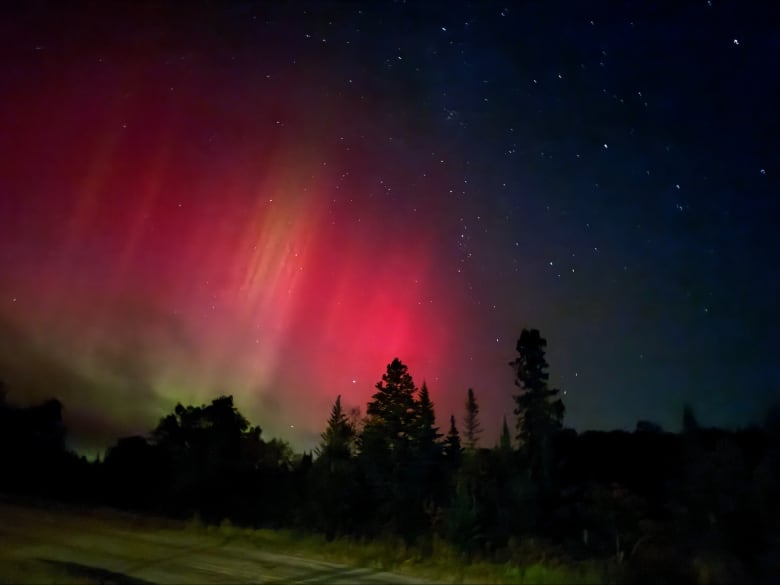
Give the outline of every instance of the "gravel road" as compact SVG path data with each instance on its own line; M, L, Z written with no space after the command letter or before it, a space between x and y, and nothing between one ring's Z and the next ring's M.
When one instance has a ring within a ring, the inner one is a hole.
M105 517L107 515L46 507L28 507L0 502L0 548L2 552L0 576L2 582L2 562L23 566L33 563L39 569L46 568L54 575L67 575L69 580L134 585L196 583L201 584L250 583L341 583L404 584L421 583L421 579L365 568L357 568L266 551L246 538L203 533L171 523L135 519L131 516ZM18 573L13 576L14 580L21 578Z

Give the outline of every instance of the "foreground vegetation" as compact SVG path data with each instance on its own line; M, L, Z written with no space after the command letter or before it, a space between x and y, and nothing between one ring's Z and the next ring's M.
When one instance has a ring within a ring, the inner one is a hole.
M344 565L402 574L427 580L451 583L598 583L615 581L606 577L617 568L589 562L565 565L544 560L544 553L541 548L526 543L525 550L515 546L514 559L501 562L485 558L466 560L449 543L436 539L429 554L398 539L384 538L365 540L343 537L328 541L321 535L289 529L258 529L236 526L226 520L219 524L206 524L196 517L187 521L126 512L108 508L86 508L36 500L4 497L0 501L2 509L31 510L44 514L47 522L59 524L62 531L75 537L89 533L96 539L104 530L137 535L139 544L133 545L133 540L122 550L130 558L143 559L145 549L154 545L144 537L152 534L167 541L187 544L187 548L213 546L230 541L265 551ZM31 583L128 583L142 580L93 567L38 558L19 557L4 539L5 535L0 532L0 582Z
M209 534L217 533L225 536L242 538L265 550L343 564L411 575L426 579L451 583L530 583L604 583L614 581L620 569L608 562L591 562L567 563L555 558L555 552L533 543L527 543L523 546L513 543L506 551L506 559L502 562L495 558L482 555L468 559L446 541L436 537L428 549L406 544L403 540L390 538L358 539L347 536L329 540L323 535L287 529L275 530L236 527L227 521L218 526L208 526L195 522L190 524L192 530Z
M55 400L27 409L3 403L0 409L0 459L5 468L0 487L6 493L28 494L91 506L109 506L188 521L191 531L223 531L276 550L451 581L497 582L772 582L780 547L780 417L771 413L765 426L733 432L702 428L689 408L683 414L683 433L668 433L649 422L639 422L635 432L581 433L563 428L564 407L558 389L549 387L544 340L536 330L524 330L517 344L518 357L510 364L515 378L515 435L505 420L498 446L481 448L478 395L472 388L466 392L462 436L453 413L446 433L440 432L426 384L418 389L405 365L397 358L388 365L363 416L345 411L337 397L316 453L295 454L284 441L263 439L261 427L251 425L238 411L228 395L201 406L178 406L146 436L121 438L102 461L90 463L65 450L60 404Z

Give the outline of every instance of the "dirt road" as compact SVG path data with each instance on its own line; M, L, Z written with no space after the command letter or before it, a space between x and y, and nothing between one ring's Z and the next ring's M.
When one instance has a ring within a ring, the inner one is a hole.
M356 568L265 551L248 539L184 529L176 524L138 519L131 516L108 517L104 514L78 513L70 510L22 506L0 502L0 582L25 580L28 573L32 582L41 582L41 575L50 576L53 583L63 580L136 585L176 583L375 583L402 584L421 583L420 579L370 569Z

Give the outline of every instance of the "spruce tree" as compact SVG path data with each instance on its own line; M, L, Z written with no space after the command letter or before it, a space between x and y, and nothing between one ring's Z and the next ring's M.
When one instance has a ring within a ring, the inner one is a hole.
M396 357L387 367L386 372L376 386L376 392L367 406L367 417L361 437L361 448L360 461L368 483L376 511L375 518L378 523L375 529L392 529L409 541L415 538L423 521L424 515L418 491L419 478L414 475L419 468L418 450L420 431L420 408L415 396L417 389L407 367Z
M354 527L358 497L360 490L357 480L355 462L352 456L355 435L353 426L343 411L339 394L333 406L326 430L321 435L321 441L316 451L318 456L309 472L309 484L311 491L309 498L312 505L309 512L313 525L325 531L327 540L331 540L339 533L351 531Z
M460 463L462 454L462 449L459 432L456 426L454 414L450 416L450 427L445 439L444 448L444 453L453 468L457 468Z
M546 340L541 337L537 329L523 329L516 346L518 357L509 364L515 372L515 384L520 390L518 394L513 395L516 405L514 412L517 416L517 440L528 461L531 477L540 480L546 479L549 474L549 460L551 456L552 435L561 427L565 409L561 399L557 397L561 390L548 387L549 374L547 372L548 365L545 358Z
M442 437L435 425L435 417L434 406L430 398L427 385L424 381L419 393L419 399L417 402L417 413L416 436L414 437L419 451L429 451L436 448L436 443Z
M479 414L479 406L475 397L474 390L470 387L467 392L466 409L466 415L464 419L464 427L465 447L470 450L475 450L479 439L478 436L482 431L478 416Z
M500 438L499 446L500 450L507 452L512 451L511 437L506 418L504 415L503 419L502 430Z
M423 381L417 401L417 424L412 446L412 464L410 470L410 474L407 478L408 487L412 500L412 506L423 504L424 516L418 516L417 520L422 528L429 528L435 520L437 511L444 502L447 489L447 477L442 475L443 452L440 440L442 436L435 424L434 405L430 397L427 384Z
M354 436L354 429L344 413L341 404L341 397L339 394L333 406L326 430L320 435L321 439L319 447L315 451L318 456L334 459L340 459L349 458L352 453L352 447Z
M387 366L387 370L375 387L377 391L372 397L372 401L368 403L367 408L368 420L364 432L378 433L383 443L392 451L398 452L408 446L414 433L418 411L415 401L416 388L412 377L408 372L408 367L396 358Z

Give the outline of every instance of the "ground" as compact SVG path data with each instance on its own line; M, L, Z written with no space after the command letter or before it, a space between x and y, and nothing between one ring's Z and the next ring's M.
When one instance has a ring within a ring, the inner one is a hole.
M358 568L265 550L257 541L243 536L240 531L194 529L189 525L125 514L75 510L52 506L34 506L0 501L0 581L27 583L111 583L137 585L152 583L337 583L421 583L419 579L368 568Z

